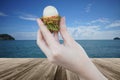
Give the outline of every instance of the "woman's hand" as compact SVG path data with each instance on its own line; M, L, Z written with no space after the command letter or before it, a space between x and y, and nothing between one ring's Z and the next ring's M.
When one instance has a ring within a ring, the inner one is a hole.
M58 33L56 32L53 34L50 33L50 32L40 19L37 20L38 24L40 27L39 31L38 29L37 39L37 43L38 45L45 54L50 62L51 62L64 67L70 70L79 74L80 76L81 77L85 79L86 80L106 80L106 79L98 70L91 61L88 57L86 53L82 47L82 46L79 45L69 34L66 28L65 19L66 18L61 18L60 27L60 35L62 36L64 43L62 44L59 43Z

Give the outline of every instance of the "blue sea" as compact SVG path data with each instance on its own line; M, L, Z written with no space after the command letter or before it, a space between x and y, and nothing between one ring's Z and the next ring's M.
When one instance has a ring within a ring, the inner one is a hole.
M35 40L17 40L13 41L0 41L0 58L45 58L46 56L44 54L38 47ZM81 44L87 53L89 57L94 58L120 58L120 40L77 40L78 43ZM61 43L63 42L62 40Z

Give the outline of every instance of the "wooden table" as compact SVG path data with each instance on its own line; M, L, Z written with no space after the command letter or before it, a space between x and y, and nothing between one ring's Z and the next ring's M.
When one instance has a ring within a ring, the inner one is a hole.
M42 58L0 58L0 80L80 80L77 74L74 73L60 66L58 66L54 64L49 63L47 60L48 59ZM108 80L120 80L120 58L93 58L91 59L102 73L108 78L110 79Z

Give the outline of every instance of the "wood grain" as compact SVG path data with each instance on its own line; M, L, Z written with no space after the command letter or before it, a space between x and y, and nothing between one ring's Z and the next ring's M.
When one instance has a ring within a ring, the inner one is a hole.
M77 74L74 73L60 66L58 66L49 62L50 61L46 61L48 60L44 58L0 58L0 80L80 80ZM93 62L102 73L108 78L110 79L108 80L120 80L120 58L94 58L90 60L94 61Z

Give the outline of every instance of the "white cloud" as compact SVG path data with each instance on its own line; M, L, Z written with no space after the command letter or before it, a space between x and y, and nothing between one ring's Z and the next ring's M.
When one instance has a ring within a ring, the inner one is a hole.
M37 19L33 17L29 17L19 16L20 19L26 20L35 21Z
M117 20L108 25L105 27L107 28L120 27L120 20Z
M74 39L79 39L77 40L82 39L88 39L92 40L97 39L112 39L117 36L118 37L120 37L120 30L116 30L106 31L102 31L99 26L80 26L78 27L74 27L68 28L69 33L71 34Z
M74 39L79 40L79 39L82 40L86 39L87 40L92 40L99 39L97 40L108 39L113 39L115 37L120 37L120 29L116 30L108 30L110 29L106 30L101 29L103 28L101 24L97 25L93 24L95 25L89 25L83 26L85 25L82 26L78 25L75 27L67 27L68 30L71 35ZM36 38L36 34L37 36L36 32L18 32L10 34L12 35L18 40L35 40ZM114 22L110 24L108 24L110 23L106 24L112 27L119 26L120 20L118 20L114 21ZM98 20L95 21L97 22L103 22L104 23L105 22L106 23L110 21L107 21L103 19L104 20L102 21L102 19L98 19ZM61 37L60 38L61 40Z
M111 30L105 31L101 30L99 26L80 26L78 27L70 27L66 28L68 29L68 31L73 38L77 40L102 40L105 39L103 40L112 39L115 37L120 37L120 30ZM37 33L35 32L15 32L10 34L12 35L12 36L16 38L16 40L36 40ZM60 38L61 40L61 37Z
M85 10L87 13L90 12L92 5L93 4L88 4L86 8L85 9Z
M37 32L15 32L13 33L9 33L14 37L15 37L16 40L36 40Z
M109 23L109 20L106 18L100 18L95 20L94 20L89 23Z
M37 16L29 14L25 14L21 16L18 17L21 19L25 20L36 21L37 17Z
M113 30L107 29L109 30L104 29L106 28L106 26L110 28L113 27L120 27L120 20L115 20L115 21L111 23L111 21L107 18L98 18L98 19L87 22L89 23L86 23L90 25L88 25L84 26L86 25L80 26L81 24L76 25L78 26L72 27L68 27L68 30L70 34L75 38L73 39L92 39L90 40L95 39L113 39L115 37L120 37L120 29L116 30L112 29ZM77 23L79 23L78 20Z
M9 16L5 14L6 13L0 12L0 16Z

